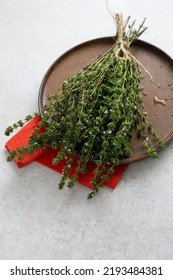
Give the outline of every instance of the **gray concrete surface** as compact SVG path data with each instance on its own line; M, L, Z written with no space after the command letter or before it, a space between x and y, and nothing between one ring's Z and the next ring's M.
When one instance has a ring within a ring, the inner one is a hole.
M37 95L42 78L50 64L61 54L73 46L84 41L98 37L114 35L115 31L112 20L106 8L106 0L29 0L0 0L0 83L1 87L0 100L0 140L0 259L161 259L173 259L173 141L167 146L166 150L160 153L159 160L147 159L130 165L115 190L111 191L106 188L100 192L96 198L90 201L86 200L87 189L78 185L73 190L65 189L60 192L57 188L60 178L58 174L36 163L32 163L23 169L17 169L15 165L6 162L7 153L3 147L7 139L4 135L5 128L10 124L37 110ZM142 38L147 41L161 48L171 56L173 56L172 17L172 0L119 1L109 0L110 10L117 12L123 12L126 16L130 15L139 22L146 16L149 29Z

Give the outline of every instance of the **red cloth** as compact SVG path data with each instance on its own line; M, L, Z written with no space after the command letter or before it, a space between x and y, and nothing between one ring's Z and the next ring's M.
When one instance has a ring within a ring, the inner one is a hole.
M56 156L58 150L59 149L55 150L48 148L47 148L43 150L38 150L34 152L32 156L28 155L27 154L23 157L22 162L18 162L16 157L15 156L14 161L19 168L23 167L33 161L35 161L47 167L52 169L57 172L62 173L62 170L65 163L65 160L59 161L61 162L57 165L53 165L52 163L52 159ZM5 146L9 153L10 152L18 147L22 147L28 144L29 137L34 130L40 120L40 118L39 117L35 117L29 122L18 132L7 142ZM116 185L122 176L127 167L127 165L121 165L115 168L115 173L110 175L109 176L109 182L105 182L105 184L104 185L112 189L113 189L117 186ZM79 174L79 178L77 180L80 184L91 189L90 182L94 174L93 173L94 168L95 170L96 165L92 163L87 163L87 172L85 175ZM71 177L74 172L77 165L77 158L74 158L74 161L72 166L72 170L69 171L69 177Z

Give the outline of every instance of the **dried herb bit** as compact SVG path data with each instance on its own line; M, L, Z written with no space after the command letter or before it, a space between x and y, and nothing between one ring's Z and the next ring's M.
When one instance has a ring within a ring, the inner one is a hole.
M32 154L34 150L49 147L56 149L59 145L61 149L57 154L52 163L55 165L64 159L66 160L59 186L60 190L64 187L73 164L73 156L79 157L75 171L67 185L70 189L73 187L80 173L85 174L87 171L87 162L94 159L96 166L91 183L93 190L88 196L88 199L92 198L104 185L109 179L109 175L114 173L114 167L119 165L121 159L129 157L132 152L130 144L133 128L137 128L139 137L143 140L146 150L151 157L156 158L157 154L150 141L145 135L147 129L159 145L160 148L164 148L164 144L146 117L139 108L142 101L140 95L140 87L139 89L140 76L138 65L142 66L148 75L151 76L148 72L134 56L130 51L130 45L147 29L144 27L145 19L136 31L134 27L135 22L129 25L129 18L123 23L122 14L116 14L114 18L117 30L113 47L86 66L74 76L69 78L62 85L59 93L53 96L48 96L49 104L45 105L43 115L38 126L45 128L44 132L38 134L38 127L31 135L28 146L14 151L8 157L9 160L13 159L16 154L20 161L25 153ZM19 121L18 123L7 128L5 134L8 135L16 128L23 125L23 121ZM24 119L29 120L30 116Z

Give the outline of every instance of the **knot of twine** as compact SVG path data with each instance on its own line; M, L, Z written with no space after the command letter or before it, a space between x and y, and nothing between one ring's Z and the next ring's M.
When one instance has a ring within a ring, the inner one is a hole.
M116 58L119 58L123 60L128 60L130 56L130 52L125 48L125 45L123 39L124 30L123 23L123 19L122 14L117 14L116 13L115 18L117 29L118 40L117 45L118 43L119 47L116 51L115 54Z

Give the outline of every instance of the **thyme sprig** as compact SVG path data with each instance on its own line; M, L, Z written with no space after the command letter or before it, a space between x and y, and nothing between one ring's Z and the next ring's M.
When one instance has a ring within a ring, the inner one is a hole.
M156 159L157 154L145 132L147 128L158 144L160 148L164 148L164 144L161 138L157 134L152 125L140 109L141 100L139 87L140 77L138 67L141 63L134 57L130 51L130 45L147 29L144 27L145 19L138 29L134 29L135 21L129 24L129 17L123 25L123 19L121 14L116 14L114 18L117 29L114 46L105 53L85 66L80 72L64 81L62 85L59 93L48 97L50 103L44 106L44 112L38 126L30 137L28 146L14 150L9 154L8 159L10 162L16 155L21 162L24 153L32 154L34 150L41 149L48 147L55 149L60 146L61 148L56 157L53 159L52 164L57 165L61 160L65 159L66 163L63 169L63 173L58 187L62 189L66 183L69 188L73 187L80 173L85 174L87 171L87 163L92 160L96 165L91 183L93 190L88 196L90 200L104 185L105 182L109 180L109 175L114 173L114 167L119 165L121 159L129 157L132 152L130 142L133 130L136 126L139 136L143 141L148 154ZM69 181L67 181L68 176L73 164L73 156L78 156L77 166L74 173ZM24 122L21 121L7 128L5 134L9 135L16 127L23 126ZM38 133L40 128L45 128L44 132ZM25 120L28 121L32 116L28 116Z

